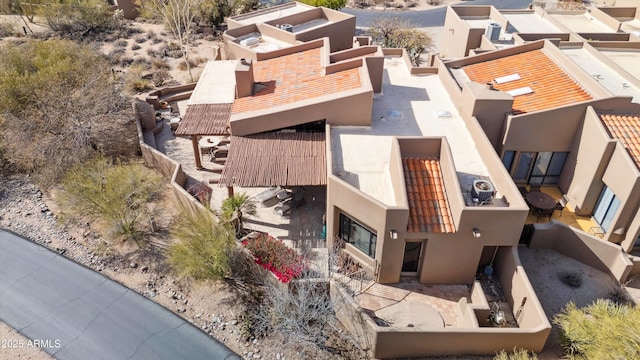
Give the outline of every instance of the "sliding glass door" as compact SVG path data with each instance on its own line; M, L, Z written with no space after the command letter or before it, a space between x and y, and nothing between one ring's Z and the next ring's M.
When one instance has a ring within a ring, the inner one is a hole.
M605 185L594 208L593 217L594 219L600 226L604 231L608 231L613 219L615 216L620 205L620 201L611 190Z
M519 184L542 185L553 185L557 184L568 154L567 152L519 152L516 157L513 151L505 151L503 158L503 163L507 169L511 171L514 181ZM511 161L515 157L517 161Z

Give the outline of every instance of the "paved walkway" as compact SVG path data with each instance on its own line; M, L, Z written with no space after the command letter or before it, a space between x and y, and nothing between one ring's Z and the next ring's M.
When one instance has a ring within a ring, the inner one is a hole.
M60 359L241 359L235 353L194 326L170 311L106 277L43 247L0 228L0 319L30 339L37 341L44 351ZM10 349L1 348L0 358L11 357Z

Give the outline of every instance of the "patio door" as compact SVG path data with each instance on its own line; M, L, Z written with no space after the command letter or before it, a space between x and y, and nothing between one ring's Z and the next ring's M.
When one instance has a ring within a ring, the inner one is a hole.
M401 275L412 276L417 276L422 256L422 241L416 242L407 241L405 244L405 248L403 262L402 266Z
M520 152L518 158L513 176L514 182L519 183L528 183L530 173L534 163L534 160L536 156L536 152Z

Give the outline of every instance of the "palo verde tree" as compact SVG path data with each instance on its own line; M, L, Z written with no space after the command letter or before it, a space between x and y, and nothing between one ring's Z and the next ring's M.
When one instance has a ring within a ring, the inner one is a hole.
M73 217L90 216L92 220L98 222L105 230L104 235L111 239L122 238L126 240L131 239L141 245L142 225L147 223L153 215L153 210L150 206L151 202L159 200L163 189L162 185L163 180L158 173L136 162L124 164L118 162L114 163L108 158L98 157L68 171L62 183L59 199L63 211Z
M233 228L228 224L215 222L212 214L208 211L202 211L196 214L191 214L183 211L173 224L171 230L172 235L177 238L177 242L169 246L168 256L169 262L176 273L182 276L199 280L217 280L229 275L230 270L229 259L229 253L233 246L235 239Z
M377 19L374 25L367 31L374 41L376 43L385 48L404 48L408 53L410 59L415 66L419 65L421 54L432 46L432 40L430 36L424 32L414 28L404 21L398 18L392 17L383 17Z
M195 81L191 70L191 66L189 57L190 53L190 38L195 29L195 20L199 14L199 10L202 6L203 0L150 0L138 2L143 16L162 21L179 44L191 82Z
M137 140L134 117L130 99L122 94L119 84L113 79L106 59L94 49L66 40L51 40L45 41L29 40L16 43L8 43L0 47L0 124L3 130L0 134L0 146L3 150L0 162L17 170L35 175L37 181L44 186L57 183L67 170L101 153L107 156L118 156L127 157L135 155Z
M64 33L79 33L81 37L91 32L96 33L102 31L115 29L122 26L124 18L121 10L115 10L103 0L42 0L36 9L36 13L44 18L53 31Z
M212 25L221 25L226 17L242 14L256 9L260 4L260 0L203 0L200 7L198 17L206 23Z

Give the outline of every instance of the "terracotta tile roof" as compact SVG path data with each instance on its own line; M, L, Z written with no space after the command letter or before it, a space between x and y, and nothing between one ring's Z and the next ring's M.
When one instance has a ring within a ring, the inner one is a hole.
M266 86L251 96L236 99L232 109L232 113L239 113L248 111L259 110L333 93L358 88L361 84L359 68L354 68L327 75L322 75L321 58L321 49L317 48L266 60L253 62L254 80Z
M286 186L326 185L326 156L325 133L321 132L270 132L246 136L232 136L228 156L222 173L221 186L235 186L248 187L273 186L277 185Z
M417 232L450 233L455 231L452 220L440 167L440 163L438 159L416 158L402 158L403 164L405 180L409 204L409 219L407 229L408 232Z
M500 84L494 84L494 88L503 91L507 91L530 86L534 93L514 96L513 113L524 113L548 109L592 99L592 96L539 49L535 50L469 65L462 68L470 80L483 84L491 82L496 78L518 73L521 79Z
M640 170L640 114L600 114L600 118L607 129L611 137L620 140Z
M176 130L175 135L219 135L228 134L226 129L229 124L232 104L227 103L225 104L199 104L189 105L184 116Z

